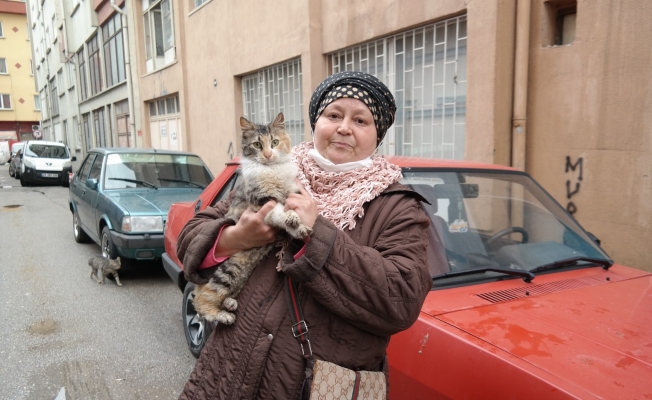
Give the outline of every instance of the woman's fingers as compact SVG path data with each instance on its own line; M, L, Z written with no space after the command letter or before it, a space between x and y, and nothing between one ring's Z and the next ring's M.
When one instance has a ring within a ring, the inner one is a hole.
M293 210L298 214L303 225L312 228L318 216L318 210L316 202L299 182L298 183L300 193L291 193L286 200L284 210L286 211Z

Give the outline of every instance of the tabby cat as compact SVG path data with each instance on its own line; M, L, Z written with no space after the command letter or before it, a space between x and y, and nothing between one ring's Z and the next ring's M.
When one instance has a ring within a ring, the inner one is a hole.
M267 125L255 124L241 116L240 123L242 130L242 150L241 165L243 182L231 196L232 202L225 218L229 219L235 224L248 207L256 212L267 202L273 199L278 203L266 216L265 223L286 232L293 238L302 239L309 236L312 232L310 228L302 225L299 216L292 210L284 212L284 203L289 193L299 191L295 179L298 174L298 169L291 159L291 149L290 136L285 130L283 113L279 113L273 122ZM258 264L279 242L233 254L218 267L207 284L197 286L194 292L194 306L199 315L210 321L230 325L235 321L235 311L238 305L235 299Z
M121 258L113 259L106 258L101 255L97 255L89 257L88 263L91 268L90 278L96 277L96 281L102 285L105 281L105 277L109 274L113 275L118 286L122 286L117 272L121 267Z

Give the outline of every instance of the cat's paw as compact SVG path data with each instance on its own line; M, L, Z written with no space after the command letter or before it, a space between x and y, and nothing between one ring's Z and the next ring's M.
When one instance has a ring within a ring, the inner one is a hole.
M226 311L221 310L215 317L215 321L219 323L221 323L225 325L232 325L235 321L235 316L234 314L227 311Z
M295 211L289 210L291 211L286 212L285 215L285 219L284 223L287 228L291 229L295 229L299 227L301 223L300 217L298 215Z
M227 297L223 302L222 304L223 308L229 311L236 311L238 306L238 304L236 300L230 297Z
M306 239L312 235L313 231L311 228L304 225L301 225L290 234L295 238L304 240Z

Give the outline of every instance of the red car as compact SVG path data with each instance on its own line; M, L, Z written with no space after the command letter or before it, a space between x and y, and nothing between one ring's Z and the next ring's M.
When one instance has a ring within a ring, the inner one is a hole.
M422 204L431 218L431 246L430 269L434 282L418 320L411 328L392 337L388 350L390 366L390 397L394 399L479 398L555 399L564 398L652 399L652 273L615 264L601 248L598 240L588 232L527 174L507 167L463 162L390 157L390 161L402 167L405 183L424 196L430 204ZM212 329L195 314L191 297L193 285L184 281L181 263L176 256L178 234L189 219L196 213L224 198L239 182L238 162L234 161L228 165L195 202L174 204L168 213L163 261L167 272L184 293L182 307L187 342L192 353L197 357Z

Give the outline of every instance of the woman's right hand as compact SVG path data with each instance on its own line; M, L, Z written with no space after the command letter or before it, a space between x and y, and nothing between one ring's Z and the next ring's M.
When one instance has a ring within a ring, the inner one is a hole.
M229 256L235 253L253 248L260 247L272 243L277 239L278 233L278 229L272 227L264 223L264 217L276 206L276 201L271 200L261 207L257 213L248 208L241 216L236 225L225 227L222 231L215 253L215 257Z

